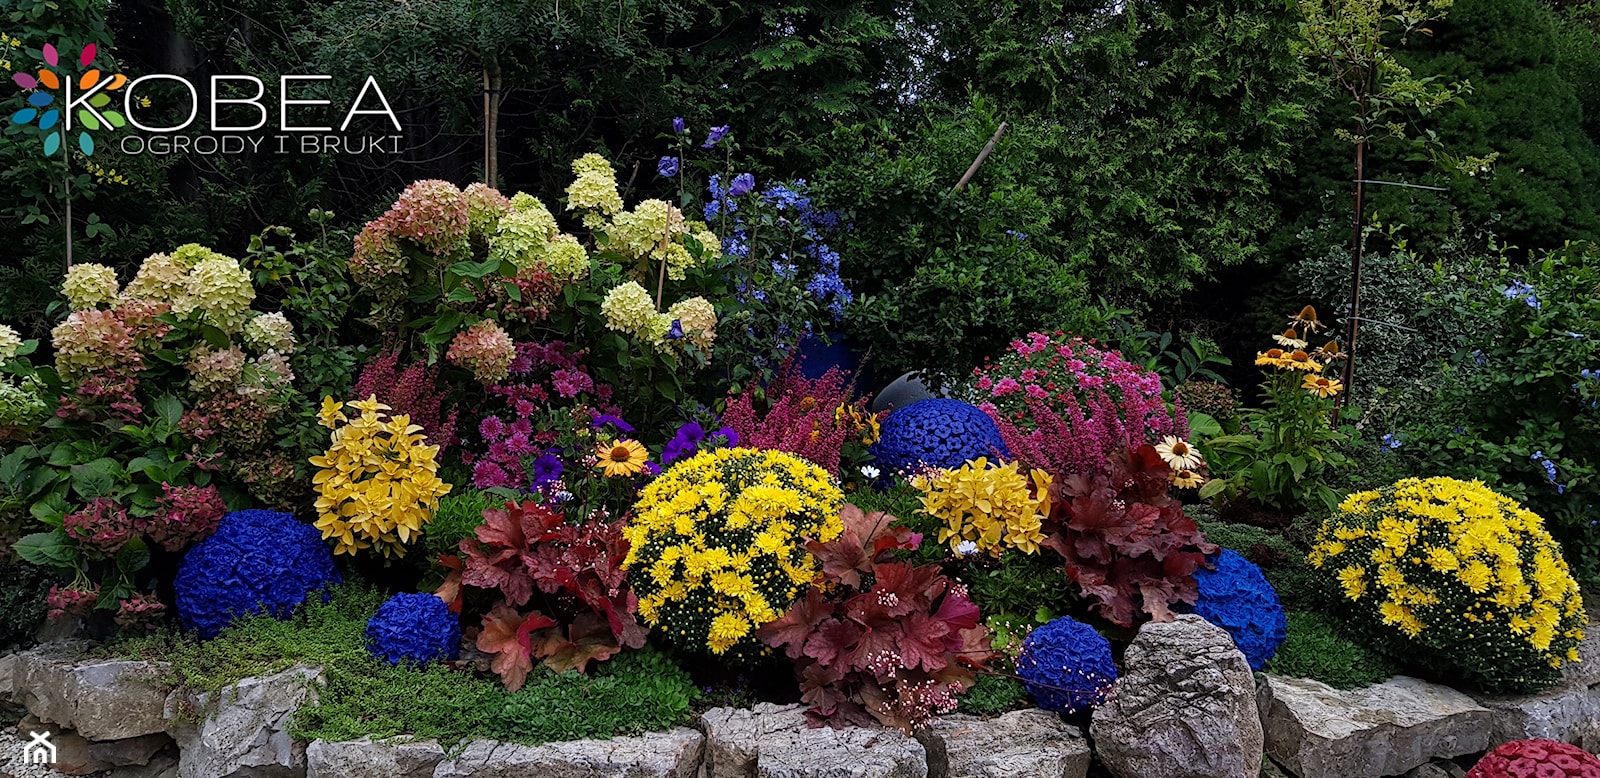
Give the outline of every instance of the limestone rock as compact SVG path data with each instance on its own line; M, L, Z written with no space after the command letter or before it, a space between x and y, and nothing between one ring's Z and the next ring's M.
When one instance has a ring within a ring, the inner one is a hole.
M316 686L323 682L320 668L298 665L275 675L243 679L235 688L222 690L214 701L211 694L184 695L176 692L168 699L169 731L180 747L179 778L300 778L306 774L304 745L295 743L287 731L291 718L298 707L314 697Z
M915 739L894 730L863 728L809 728L801 706L784 706L762 703L751 709L715 708L701 715L701 728L706 734L706 760L700 778L927 778L930 774L924 746Z
M473 741L459 755L441 762L432 775L436 778L623 778L694 778L702 754L703 736L693 729L680 728L668 732L601 740L584 740L528 746L487 741Z
M1562 671L1564 681L1578 685L1587 686L1600 685L1600 617L1600 605L1590 604L1590 623L1585 629L1585 636L1578 646L1579 661L1563 664Z
M1247 662L1227 632L1194 615L1187 614L1165 623L1150 623L1141 628L1124 655L1124 670L1109 701L1093 713L1091 729L1100 761L1116 778L1251 778L1261 771L1263 737L1261 720L1255 707L1255 683Z
M20 659L20 653L10 653L0 657L0 700L11 699L13 695L15 669Z
M1579 745L1600 739L1600 694L1592 692L1588 686L1565 682L1550 689L1534 694L1505 697L1473 695L1477 701L1493 713L1492 744L1531 738L1542 738Z
M1340 691L1313 680L1268 675L1258 691L1258 702L1265 729L1267 754L1301 778L1375 778L1398 775L1434 760L1487 750L1498 742L1492 739L1493 714L1463 693L1402 675L1363 689Z
M949 778L1085 778L1091 759L1089 747L1078 728L1065 723L1058 714L1037 709L1010 712L989 720L963 715L944 716L916 734L926 750L930 776Z
M1453 762L1446 760L1438 760L1422 765L1407 772L1403 778L1465 778L1466 770Z
M372 741L369 737L353 741L333 742L318 740L311 743L306 749L307 778L367 778L372 775L387 778L431 778L437 765L444 760L445 751L436 741Z
M72 731L60 731L52 734L52 741L57 747L57 762L50 766L56 771L68 775L87 775L122 767L145 765L171 741L164 733L160 733L115 741L91 741Z
M39 719L61 728L72 729L87 740L121 740L159 733L165 728L162 712L167 692L160 687L161 668L143 661L96 660L77 657L71 647L45 646L17 656L13 674L14 698Z

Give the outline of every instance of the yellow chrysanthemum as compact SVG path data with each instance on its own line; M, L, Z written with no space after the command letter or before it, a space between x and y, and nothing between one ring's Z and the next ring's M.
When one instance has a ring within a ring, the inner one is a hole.
M1317 569L1328 569L1330 558L1342 560L1332 574L1359 618L1394 630L1397 653L1457 674L1487 690L1529 690L1558 677L1551 674L1569 660L1586 620L1578 589L1554 539L1545 531L1541 518L1479 483L1444 478L1405 479L1388 488L1350 495L1320 530L1307 559ZM1468 630L1439 629L1452 622L1472 625Z

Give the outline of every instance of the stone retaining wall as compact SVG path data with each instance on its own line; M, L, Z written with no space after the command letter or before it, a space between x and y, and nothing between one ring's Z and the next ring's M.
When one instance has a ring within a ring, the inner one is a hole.
M59 643L0 658L0 693L28 709L18 738L0 734L0 777L47 778L62 774L133 778L862 778L1085 778L1091 765L1091 744L1082 731L1049 712L1023 709L988 720L951 715L910 737L889 729L810 729L799 707L760 704L751 710L719 708L704 712L692 726L634 737L529 746L481 740L448 750L431 741L294 742L287 730L296 708L314 699L322 683L320 669L298 665L273 676L247 679L216 697L168 693L156 685L162 668L141 662L83 659L82 644ZM1095 713L1094 736L1103 768L1117 778L1252 778L1263 751L1267 758L1261 774L1319 778L1379 778L1398 775L1441 778L1462 772L1444 760L1479 753L1507 740L1540 736L1600 749L1600 636L1592 636L1579 651L1590 662L1572 667L1559 687L1534 695L1510 698L1477 697L1403 676L1361 690L1339 691L1310 680L1250 674L1223 632L1193 616L1142 630L1129 649L1129 666L1111 702ZM31 731L50 730L59 753L54 771L20 763L18 749Z

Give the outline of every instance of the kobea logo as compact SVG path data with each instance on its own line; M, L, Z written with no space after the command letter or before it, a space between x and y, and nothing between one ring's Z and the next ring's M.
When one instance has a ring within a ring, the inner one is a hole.
M95 145L93 133L106 128L121 128L127 124L126 116L108 108L112 101L110 92L123 88L128 78L120 73L107 76L93 66L97 48L92 43L83 47L77 58L81 73L76 76L62 66L60 54L55 45L47 44L42 49L45 66L34 75L23 72L13 73L13 80L20 88L32 92L27 98L28 106L11 116L12 123L22 125L36 124L43 135L44 156L54 156L75 132L78 147L86 156L94 153Z
M120 73L108 75L94 65L97 49L93 43L82 48L74 72L54 44L40 50L46 66L34 73L18 72L11 78L26 94L26 107L11 116L12 124L35 125L41 133L44 155L53 156L73 142L85 156L95 153L96 133L132 128L121 136L117 146L123 154L138 155L275 153L280 154L401 154L402 125L375 77L368 75L343 112L343 121L334 129L331 99L311 99L303 93L317 83L333 82L332 75L284 74L276 78L276 100L269 97L266 81L251 75L211 75L205 92L193 81L173 74L148 74L132 79ZM177 109L182 119L168 126L150 125L151 98L133 93L144 85L162 82L179 87L168 109ZM120 92L121 111L113 110L113 92ZM365 135L376 125L384 134ZM354 127L360 117L373 117ZM203 112L210 122L200 121Z

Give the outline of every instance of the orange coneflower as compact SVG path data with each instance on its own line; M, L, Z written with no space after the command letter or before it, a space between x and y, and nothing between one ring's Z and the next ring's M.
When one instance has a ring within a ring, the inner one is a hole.
M1205 478L1192 470L1186 469L1172 471L1171 477L1171 483L1180 488L1192 488L1197 487L1205 482Z
M1282 349L1274 348L1258 354L1255 364L1259 366L1264 365L1269 365L1278 367L1282 367L1284 361L1285 353Z
M1286 356L1283 360L1283 366L1295 369L1313 372L1320 372L1324 366L1312 359L1310 354L1302 350L1296 350Z
M1320 376L1306 375L1303 380L1302 387L1316 396L1323 398L1331 397L1342 391L1343 386L1340 381Z
M1317 331L1323 327L1318 318L1317 313L1314 307L1310 305L1305 305L1297 315L1290 320L1290 324L1302 326L1308 333Z

